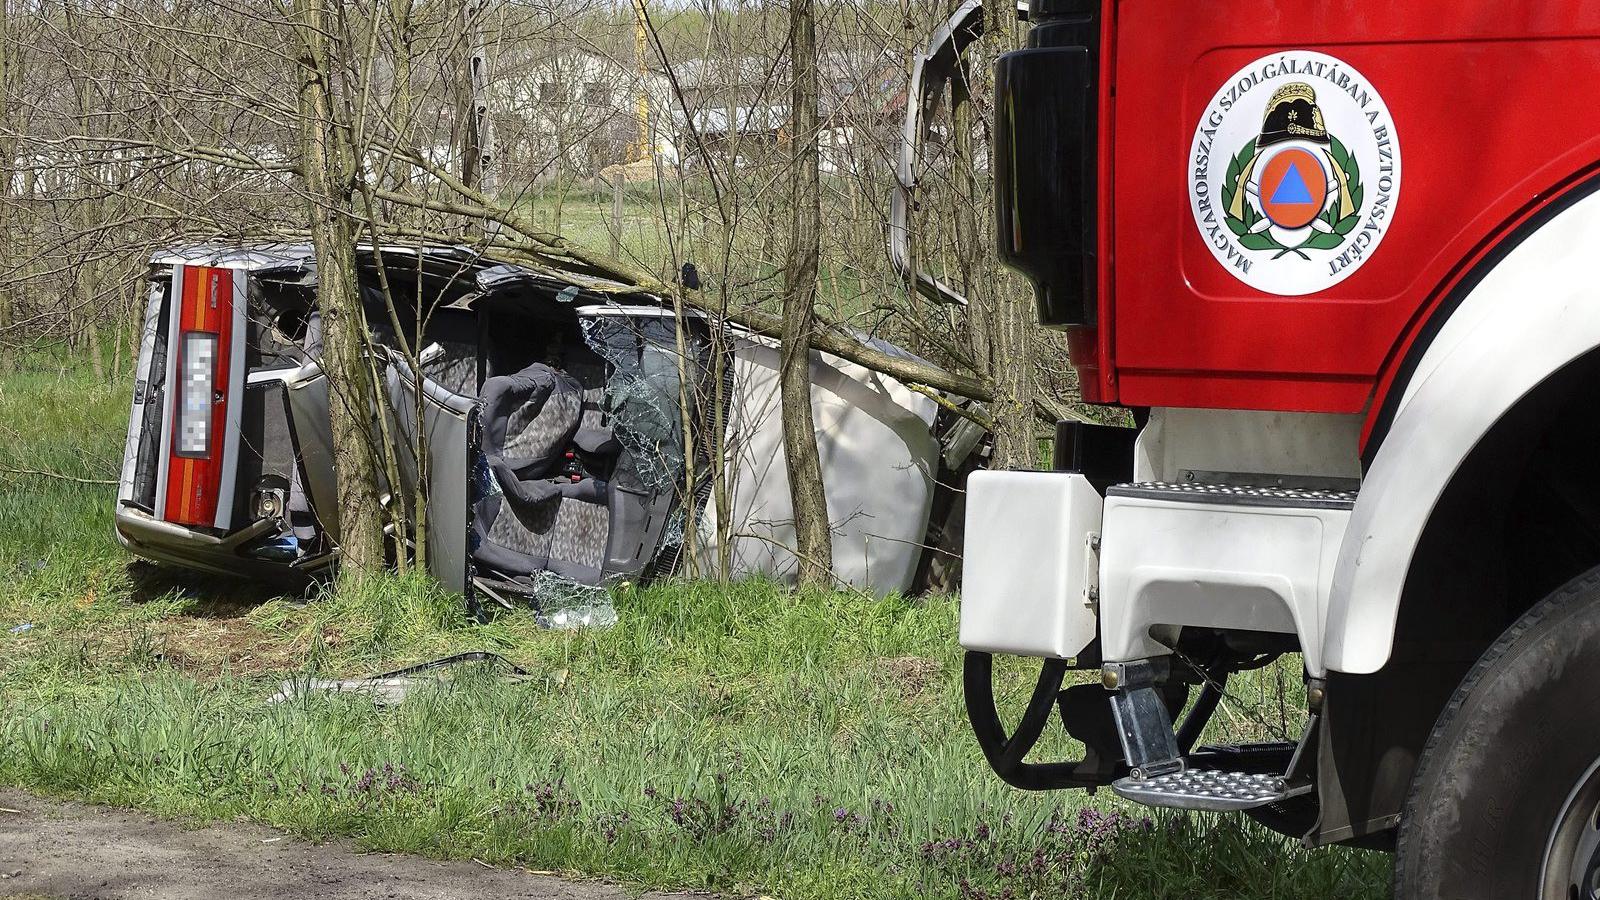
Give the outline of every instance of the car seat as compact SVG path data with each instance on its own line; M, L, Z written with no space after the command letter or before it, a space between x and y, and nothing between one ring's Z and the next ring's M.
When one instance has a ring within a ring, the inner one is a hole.
M604 424L600 403L604 391L587 391L576 377L540 362L512 375L486 378L481 391L483 433L481 447L488 482L475 504L473 558L501 576L517 579L547 570L582 583L593 584L600 582L611 516L606 503L608 462L618 450L615 438Z

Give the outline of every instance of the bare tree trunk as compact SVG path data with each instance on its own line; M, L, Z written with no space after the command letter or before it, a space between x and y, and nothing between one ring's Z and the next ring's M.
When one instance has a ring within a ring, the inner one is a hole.
M981 235L972 211L989 208L993 198L984 196L977 175L978 164L970 142L977 125L971 98L962 93L954 97L953 110L958 158L956 218L960 275L970 300L969 315L974 356L992 386L993 397L989 405L994 443L991 464L996 468L1030 468L1037 464L1038 453L1034 414L1036 337L1035 313L1030 292L1019 288L1015 280L984 277L995 269L986 251L992 238ZM981 58L993 59L1007 49L1013 30L998 6L988 9Z
M621 257L621 243L623 224L625 197L625 178L623 172L619 170L612 178L612 202L609 232L611 256ZM558 199L555 229L559 233L560 215L560 202Z
M991 321L991 366L995 395L990 407L993 422L994 446L991 463L995 468L1031 468L1037 464L1039 453L1034 415L1036 334L1035 315L1031 296L1013 286L1003 286L994 299ZM997 364L1003 360L1009 360L1009 364Z
M342 572L354 573L379 571L385 563L381 508L376 495L376 469L369 432L373 387L363 358L366 329L358 288L355 252L357 239L354 194L359 173L349 125L338 117L328 39L332 30L324 0L294 0L295 26L301 37L299 64L300 83L298 103L307 209L318 266L318 303L324 331L324 350L321 362L329 381Z
M417 134L417 110L413 73L417 30L414 23L415 0L390 0L388 24L392 34L393 94L391 118L399 144L414 153L420 152L421 143ZM413 544L413 560L418 570L427 571L429 563L429 489L431 474L428 429L419 425L413 432L409 451L416 468L416 478L410 501L410 531ZM385 266L379 265L377 270L387 312L406 361L419 385L412 393L411 415L414 422L426 422L426 397L420 386L422 368L415 343L407 340ZM412 323L415 335L423 335L427 315L427 303L423 302L419 274L415 315ZM378 207L369 194L364 197L372 243L380 244L376 223ZM410 166L392 166L392 178L400 190L410 190L413 180ZM397 207L390 212L391 218L417 220L416 210ZM394 484L399 485L398 467L388 461L393 457L392 452L385 456ZM396 528L403 528L404 504L395 504ZM407 566L406 554L400 551L397 555L398 567L403 571Z
M488 108L488 60L482 32L483 0L467 0L463 12L464 37L467 50L467 86L470 99L467 141L472 177L465 179L489 197L496 197L497 181L493 165L494 150L492 121Z
M96 382L104 382L106 378L106 371L99 327L94 318L98 313L93 308L91 301L90 316L86 325L87 332L86 336L91 362L91 371ZM91 298L98 296L90 294Z
M14 43L10 10L11 0L0 0L0 125L7 131L18 130L15 113L10 100L14 83L19 83L20 54L13 50ZM14 170L17 154L15 137L0 137L0 233L12 233L12 217L11 200L17 187L14 183L17 174ZM11 372L15 365L11 330L15 298L15 289L9 281L0 286L0 372Z
M816 31L813 0L790 0L790 46L793 65L790 195L792 206L790 246L784 274L783 329L780 351L780 379L786 462L794 520L800 585L831 585L832 546L810 397L810 342L813 329L820 245L820 185L818 147L818 93Z
M968 342L980 375L988 376L991 349L990 322L993 278L985 276L984 261L986 242L978 221L978 211L984 208L987 200L979 183L973 143L973 132L976 126L972 100L958 80L952 84L952 123L955 169L953 180L953 219L957 273L961 289L968 302Z
M62 5L64 26L71 39L71 71L69 77L74 99L74 113L81 133L90 134L97 131L87 84L91 67L88 53L89 35L70 0ZM85 246L73 269L73 302L82 318L82 337L91 357L93 375L96 381L105 380L96 317L97 284L96 269L99 264L91 248ZM101 199L96 196L104 169L94 160L79 171L78 199L72 205L72 214L77 223L79 239L87 239L100 215Z

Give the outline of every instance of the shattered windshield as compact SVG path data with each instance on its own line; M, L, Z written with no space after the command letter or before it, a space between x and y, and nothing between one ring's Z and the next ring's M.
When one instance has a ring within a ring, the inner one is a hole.
M664 316L598 316L582 319L584 339L608 364L607 413L617 438L628 451L624 463L642 487L653 492L675 492L684 480L684 445L680 412L681 378L674 321ZM700 368L698 348L690 346L691 373Z

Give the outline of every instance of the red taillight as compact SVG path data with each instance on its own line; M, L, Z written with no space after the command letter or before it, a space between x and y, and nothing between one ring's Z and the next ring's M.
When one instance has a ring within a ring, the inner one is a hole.
M178 300L172 307L166 384L170 399L166 421L167 438L158 494L158 516L166 521L187 525L226 528L231 520L230 505L223 502L225 493L231 494L236 439L228 425L229 406L243 377L233 348L243 311L242 274L227 268L174 266L172 296Z

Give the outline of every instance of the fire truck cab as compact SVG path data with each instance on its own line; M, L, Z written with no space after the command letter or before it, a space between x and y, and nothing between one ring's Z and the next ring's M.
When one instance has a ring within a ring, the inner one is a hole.
M993 168L999 256L1034 282L1042 324L1065 330L1085 401L1130 409L1136 429L1061 425L1054 472L977 472L969 479L961 637L971 726L997 774L1022 789L1105 787L1150 806L1243 811L1312 845L1343 843L1395 848L1399 897L1596 897L1600 885L1600 475L1595 398L1600 396L1600 126L1600 7L1574 3L1151 2L1147 0L1032 0L1025 45L994 62ZM1305 702L1298 737L1272 745L1202 746L1201 733L1233 675L1292 651L1304 660ZM977 2L958 10L923 60L906 129L914 133L984 21ZM991 675L997 653L1040 658L1041 673L1027 710L1009 729L996 711ZM1056 713L1085 750L1078 761L1030 762L1029 751ZM1096 670L1100 680L1061 688L1070 669Z

